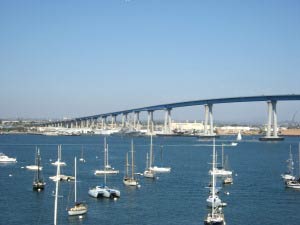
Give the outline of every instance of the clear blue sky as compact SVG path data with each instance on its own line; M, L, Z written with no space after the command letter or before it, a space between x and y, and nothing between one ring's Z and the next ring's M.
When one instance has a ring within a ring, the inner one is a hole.
M0 104L0 118L14 117L33 118L60 118L64 116L74 117L163 103L219 97L228 97L267 94L279 94L300 93L300 1L278 1L274 0L266 1L217 1L133 0L60 1L2 0L0 4ZM215 107L217 119L224 120L266 120L266 103L255 103ZM290 119L294 112L300 109L300 102L278 103L279 119ZM195 107L190 109L181 109L174 113L174 117L180 119L203 119L203 108ZM254 107L258 113L253 112Z

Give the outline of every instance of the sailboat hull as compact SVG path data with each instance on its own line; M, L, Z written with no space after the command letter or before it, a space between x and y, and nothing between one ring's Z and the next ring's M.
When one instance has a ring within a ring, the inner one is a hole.
M69 216L82 215L87 213L87 207L86 205L81 203L82 204L78 204L68 210L68 214Z
M126 186L137 186L138 185L138 181L134 179L126 178L125 179L124 177L123 182Z

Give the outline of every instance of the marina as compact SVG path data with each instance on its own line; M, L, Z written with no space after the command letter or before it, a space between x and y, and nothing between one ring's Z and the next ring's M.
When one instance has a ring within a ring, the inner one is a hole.
M139 180L141 187L137 190L122 185L123 171L113 176L109 176L109 183L111 187L119 187L122 196L116 200L90 198L87 192L92 185L103 182L103 176L94 176L93 172L95 167L99 166L99 162L94 156L103 149L104 141L102 136L53 136L15 135L12 142L9 135L0 136L0 150L7 155L14 156L19 159L17 163L5 164L0 164L1 178L0 192L6 194L0 196L1 202L10 201L10 207L19 208L29 207L35 210L25 211L16 215L6 208L4 204L0 205L3 214L0 220L0 224L6 223L16 225L21 223L30 224L51 224L53 220L53 213L47 209L53 208L56 182L51 182L46 179L47 186L43 192L32 192L32 171L20 168L31 163L37 145L43 158L43 174L45 178L57 173L56 169L49 160L57 158L57 144L61 143L65 162L68 166L60 167L68 174L74 174L74 156L80 157L82 146L84 146L86 163L78 165L77 183L77 199L84 199L89 207L87 215L68 217L66 210L69 190L74 187L74 182L59 182L59 192L57 198L57 224L77 224L82 220L83 224L91 225L104 223L109 225L124 224L168 224L172 225L193 224L202 224L209 212L206 201L208 194L207 186L211 178L208 172L211 168L212 142L188 137L153 137L153 144L158 143L164 146L164 162L172 167L172 173L161 173L158 180L146 179ZM226 147L226 155L229 155L231 165L234 169L233 176L235 180L234 185L224 186L220 183L221 179L217 179L218 194L222 200L229 205L223 209L227 224L240 224L253 225L258 218L264 224L284 224L289 217L289 225L298 225L299 216L293 212L300 201L300 192L295 189L285 187L280 176L286 169L285 161L289 156L289 148L291 144L294 155L298 155L298 146L299 138L286 138L283 142L271 143L257 141L257 137L249 136L244 136L242 141L236 146ZM124 156L127 152L131 153L131 137L122 138L118 136L111 136L107 138L110 144L110 151L115 166L119 168L124 167ZM139 137L134 139L134 155L135 172L142 172L145 167L145 155L150 150L149 137ZM225 143L231 143L235 136L228 136L216 139L216 146ZM74 193L70 198L70 202L74 201ZM112 211L119 216L111 217ZM273 216L266 218L265 213ZM14 195L14 201L9 200ZM280 208L276 207L280 203Z

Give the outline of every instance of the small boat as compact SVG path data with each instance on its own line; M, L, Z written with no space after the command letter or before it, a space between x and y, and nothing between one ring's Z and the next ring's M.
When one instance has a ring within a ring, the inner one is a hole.
M156 173L167 173L171 172L171 167L164 167L152 166L151 164L150 169L150 170ZM162 164L163 153L163 149L161 145L161 162Z
M296 189L300 189L300 142L299 144L299 150L298 148L299 154L299 175L298 179L290 180L288 180L284 183L286 183L286 187Z
M106 137L104 137L104 169L102 170L95 170L94 174L96 175L111 174L118 174L119 172L119 170L116 170L109 165L108 158L108 144L106 144Z
M144 177L149 178L153 178L151 179L155 178L155 172L152 170L151 170L153 155L153 149L152 140L152 136L151 134L150 149L150 157L149 157L147 152L146 159L146 168L143 174Z
M75 166L74 173L75 173L75 177L74 188L75 188L74 193L74 199L75 205L71 208L68 211L68 215L72 216L77 215L82 215L86 213L87 213L88 207L87 209L87 204L86 204L82 202L77 202L77 167L76 156L74 162Z
M13 163L17 162L16 158L11 158L7 156L3 153L0 153L0 163Z
M131 176L129 176L129 171L128 167L129 169L128 158L128 152L126 155L126 173L123 179L123 183L127 186L139 186L139 184L137 180L134 175L135 175L134 170L134 156L133 151L134 153L133 148L134 148L133 144L133 140L132 139L131 146Z
M39 167L36 165L29 165L25 167L27 168L26 169L34 171L39 170L41 171L43 167L41 167L43 166Z
M233 184L233 180L232 176L228 176L223 179L223 184Z
M293 175L294 165L293 157L291 149L291 144L290 146L289 159L287 161L287 169L288 169L286 173L282 174L281 176L285 182L286 181L295 180L295 176Z
M237 141L241 141L242 140L242 136L240 131L239 131L236 139Z
M44 181L41 175L40 169L41 161L40 153L39 149L37 149L36 158L37 167L33 183L33 190L35 190L39 191L44 189L46 183Z
M67 182L71 181L74 181L75 179L76 178L72 176L68 176L66 175L61 174L58 176L51 176L48 178L56 182L57 180L60 181L69 181Z
M209 173L211 176L213 172L216 176L222 176L220 177L224 176L229 177L227 176L232 176L232 171L226 169L224 165L225 165L224 160L224 144L222 144L222 154L221 163L221 167L217 168L214 168L214 170L210 170ZM216 156L217 158L217 153Z
M62 161L61 160L61 145L59 145L58 148L58 153L59 155L58 156L60 160L58 162L58 160L55 162L51 163L52 165L57 166L58 166L58 164L61 166L66 166L66 163Z
M85 162L85 160L83 156L83 146L81 149L81 158L78 160L81 162Z

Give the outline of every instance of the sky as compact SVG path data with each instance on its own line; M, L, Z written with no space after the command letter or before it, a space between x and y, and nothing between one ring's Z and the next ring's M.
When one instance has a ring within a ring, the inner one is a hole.
M247 1L191 0L90 0L86 1L70 0L35 1L31 0L0 0L0 118L56 118L85 116L159 104L193 100L228 97L281 94L300 94L300 1L256 0ZM267 121L267 103L250 103L218 105L214 107L215 119L227 121ZM300 121L300 102L278 102L278 120L290 120L295 113L295 119ZM184 120L203 120L204 114L202 106L172 110L173 119ZM156 115L159 119L164 114L157 111Z

